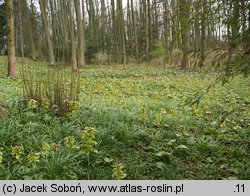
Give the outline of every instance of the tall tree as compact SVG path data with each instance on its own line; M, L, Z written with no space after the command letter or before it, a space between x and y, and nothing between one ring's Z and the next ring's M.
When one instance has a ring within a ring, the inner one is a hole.
M111 10L112 30L112 49L113 57L115 60L116 62L118 49L117 44L118 37L117 34L117 25L116 18L115 5L115 1L113 0L111 0Z
M23 34L23 30L22 17L22 13L21 4L19 0L18 2L18 17L19 33L19 39L20 49L21 57L24 57L24 47Z
M122 1L118 0L117 1L117 13L119 28L119 36L120 44L120 48L122 52L122 63L125 64L127 63L126 50L126 41L125 32L124 19L123 6Z
M145 28L146 44L146 60L148 63L149 59L149 12L150 14L149 10L150 2L149 0L145 1L147 0L144 1L145 13Z
M134 6L134 2L131 0L131 6L132 18L133 28L132 26L134 33L134 40L133 44L135 45L135 52L136 60L138 63L139 59L139 55L138 42L137 26L136 16L135 13Z
M77 22L77 26L78 42L78 67L83 67L85 65L84 50L85 45L84 40L84 34L83 27L82 16L80 8L80 0L74 0L75 8Z
M13 0L6 0L7 19L7 39L8 49L8 76L13 77L17 76L16 75L16 66L15 49L15 42L14 37L15 39L14 26L14 19L13 4Z
M45 36L47 44L48 50L48 60L50 65L54 65L55 61L54 59L54 55L51 39L50 33L48 25L48 20L46 7L47 3L47 0L39 0L40 7L41 11L42 20Z
M181 63L181 67L185 69L186 68L189 66L189 58L188 54L189 50L189 24L190 10L189 0L180 0L179 3L179 9L180 21L181 31L182 49L183 55Z
M205 58L205 47L206 31L206 23L207 7L207 0L202 0L202 8L201 25L201 37L200 44L201 42L200 53L201 53L200 56L200 67L203 67Z
M34 32L33 34L32 29L33 25L31 25L30 15L31 15L29 10L28 5L26 0L23 0L22 3L24 15L24 19L25 29L27 29L27 36L28 44L30 48L30 54L31 58L35 60L36 58L36 51L34 41Z
M250 56L250 2L248 5L248 28L245 38L246 36L246 46L247 44L245 51L246 54L247 52Z
M164 43L166 50L166 59L171 58L170 51L171 53L171 48L169 42L170 29L169 26L170 28L169 21L170 15L168 2L163 0L162 5L164 9L164 13L163 17L164 21L163 20L164 28Z
M68 0L68 12L70 24L70 29L71 45L71 67L73 71L77 70L77 61L76 52L75 35L75 27L73 14L73 10L72 10L73 8L72 3L75 3L70 0Z
M232 30L230 45L230 52L232 52L233 53L235 49L236 51L237 45L238 41L239 43L239 38L240 22L240 2L238 1L233 1L232 5L233 9L233 14L231 24L231 32Z

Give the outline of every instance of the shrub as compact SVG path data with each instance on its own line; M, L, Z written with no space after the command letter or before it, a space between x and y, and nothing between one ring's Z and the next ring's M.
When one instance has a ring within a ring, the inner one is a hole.
M80 86L79 81L80 80L79 73L64 69L61 69L57 67L52 68L50 67L44 68L44 66L41 66L36 73L31 69L23 65L22 68L23 95L24 100L27 102L27 106L31 109L43 108L44 109L53 109L57 114L62 115L68 112L75 111L79 109L79 90Z

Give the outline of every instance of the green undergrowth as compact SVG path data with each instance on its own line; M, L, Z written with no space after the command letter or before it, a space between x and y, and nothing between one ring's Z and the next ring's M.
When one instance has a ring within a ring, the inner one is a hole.
M15 80L5 77L4 63L0 63L0 102L10 110L10 118L6 121L0 120L0 179L250 179L250 97L250 80L238 77L223 86L216 84L207 91L208 86L215 83L217 74L192 71L182 71L168 67L165 71L160 67L142 65L99 67L101 66L90 66L80 71L80 110L63 116L57 116L51 110L41 108L35 109L20 107L20 101L22 97L21 63L18 64L19 75ZM84 132L87 126L95 129L95 134L86 139ZM45 66L38 62L33 65L28 61L23 62L24 66L31 66L35 73L39 74L35 66ZM86 146L92 150L86 151Z

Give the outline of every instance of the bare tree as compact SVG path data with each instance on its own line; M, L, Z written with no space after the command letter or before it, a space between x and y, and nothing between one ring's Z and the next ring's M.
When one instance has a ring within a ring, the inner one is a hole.
M47 12L46 10L47 0L39 0L40 7L41 11L43 26L46 40L48 49L48 57L49 55L48 60L50 65L54 65L54 54L52 45L51 38L48 25Z
M16 66L15 49L15 43L14 36L15 38L14 29L14 21L13 4L13 0L6 0L7 19L7 36L8 42L7 40L8 48L8 76L13 77L17 76L16 75Z
M189 66L189 59L188 55L189 47L188 42L189 44L189 18L190 14L189 5L189 0L180 0L179 5L179 13L181 29L181 33L182 47L183 56L182 58L181 67L185 69Z
M84 50L85 45L84 40L84 34L83 27L82 16L80 8L80 0L74 0L75 8L77 22L77 26L78 42L78 67L83 67L85 65Z

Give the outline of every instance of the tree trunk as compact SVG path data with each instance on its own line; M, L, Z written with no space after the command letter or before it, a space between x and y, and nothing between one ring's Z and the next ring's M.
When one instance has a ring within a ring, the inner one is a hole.
M70 29L71 45L71 67L73 71L77 70L77 61L76 54L75 37L75 29L73 15L72 6L73 8L72 3L74 3L70 0L68 0L68 6L70 22Z
M123 8L122 1L118 0L117 1L118 18L119 28L119 33L120 33L119 37L122 53L122 63L125 64L127 63L126 54L126 41L125 34L124 19Z
M17 76L16 75L16 66L15 49L14 32L14 21L13 4L13 0L6 0L7 19L7 35L8 53L8 76L13 77Z
M135 14L134 11L135 13L134 6L134 2L131 0L131 4L132 18L134 34L134 39L135 49L136 59L137 63L139 60L139 56L138 43L137 27L136 23L137 23Z
M106 24L107 24L106 21L106 14L105 1L103 0L101 0L101 17L100 21L101 25L100 30L101 28L101 34L100 38L101 38L100 44L101 46L100 48L102 53L105 53L106 51L105 45L106 46L105 40Z
M170 57L171 59L171 53L170 55L171 49L171 47L169 45L169 37L170 33L169 24L169 13L170 15L168 8L169 6L167 1L164 1L162 7L163 5L164 11L164 44L166 51L166 55L164 65L167 63L167 59L168 61Z
M22 21L21 17L22 19L21 4L19 0L18 2L18 12L19 20L18 18L19 28L19 32L20 48L21 56L23 59L24 55L24 47L22 46L24 46L23 42L24 44L23 37L23 25Z
M48 60L50 65L54 65L54 55L51 39L48 25L47 14L46 8L47 0L39 0L39 1L41 12L42 19L44 31L47 44L48 49L48 53L49 57Z
M244 42L246 42L246 46L245 53L249 55L250 55L250 2L248 5L248 22L249 26L248 24L248 29L245 37L246 41Z
M32 32L32 28L33 26L31 24L29 10L27 3L27 1L25 0L23 2L24 15L26 27L28 35L27 36L30 48L31 51L28 51L32 53L30 53L30 57L34 60L36 59L36 51L35 47L33 34L35 33Z
M240 21L240 6L239 1L233 1L233 16L231 25L232 33L231 42L230 47L232 48L232 52L234 52L236 50L239 40Z
M149 0L145 1L147 0L144 1L145 5L145 13L146 11L145 16L145 25L146 23L145 27L146 43L146 61L149 62L149 5L150 7L149 2Z
M180 0L179 5L180 23L181 27L181 31L182 47L183 56L181 64L181 68L185 69L188 68L189 64L189 59L188 55L189 47L188 43L189 35L189 17L190 13L189 6L189 0Z
M206 34L205 36L206 24L205 26L206 21L207 9L206 10L207 4L207 0L203 0L202 11L201 26L201 39L200 43L201 41L200 56L200 67L203 67L204 66L205 54L205 44Z
M83 28L82 17L80 9L80 0L74 0L75 6L76 15L77 23L78 40L78 67L83 67L85 65L84 50L85 45L84 40L84 35Z
M241 39L243 46L244 52L247 52L247 44L244 39L246 36L247 30L247 26L246 21L247 23L246 7L246 3L247 2L243 1L241 3L241 10L242 26L242 35L243 35Z
M201 38L200 33L200 7L202 7L198 4L200 4L199 0L195 5L195 15L196 15L194 23L194 49L195 54L197 54L197 53L199 50L200 43L201 39L200 36Z

